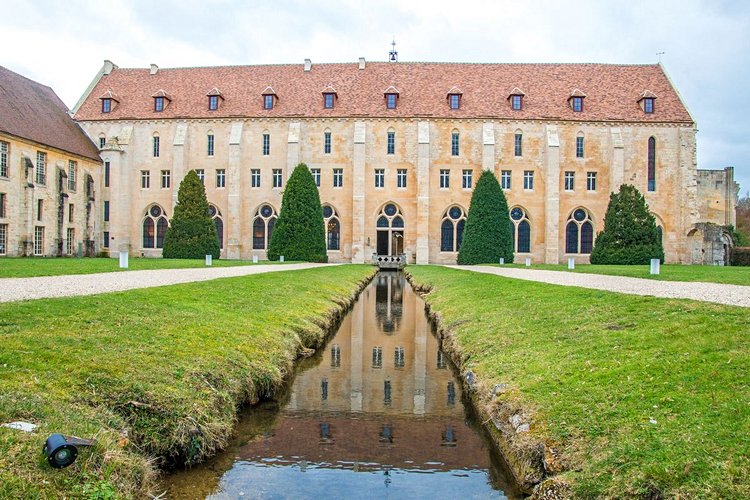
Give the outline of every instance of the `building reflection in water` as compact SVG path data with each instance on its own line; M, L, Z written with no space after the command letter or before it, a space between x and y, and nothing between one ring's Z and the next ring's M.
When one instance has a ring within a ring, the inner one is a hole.
M233 453L236 464L221 477L219 498L224 498L262 482L266 491L277 496L292 495L291 472L273 472L286 478L283 483L271 483L268 467L301 470L303 464L307 479L314 470L329 469L352 471L352 476L337 475L337 481L352 481L351 489L339 484L340 491L355 491L367 472L388 473L390 489L427 481L425 474L405 474L409 471L443 474L438 490L448 496L485 496L498 493L489 484L500 480L500 487L507 488L496 465L491 464L488 450L480 437L469 425L461 399L461 391L427 319L422 299L416 295L400 273L380 273L361 295L326 348L317 355L304 361L289 390L283 407L274 420L272 431L244 441ZM310 484L305 484L305 496L313 496ZM425 492L408 491L410 495L422 496ZM324 496L334 494L329 490L318 492Z

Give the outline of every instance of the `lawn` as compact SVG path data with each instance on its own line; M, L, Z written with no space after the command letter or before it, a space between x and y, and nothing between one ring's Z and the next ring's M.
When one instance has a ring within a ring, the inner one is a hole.
M0 304L0 422L23 420L41 425L33 435L0 427L0 498L37 497L106 497L113 493L127 497L141 497L154 488L155 456L162 462L195 462L214 452L231 434L238 408L271 392L291 369L298 348L322 341L323 328L374 271L373 267L352 265L249 276L92 296ZM63 471L51 470L40 454L45 438L52 432L96 438L99 444L91 451L83 453L75 464Z
M750 286L750 267L728 266L679 265L681 264L660 265L660 275L650 275L650 266L606 265L577 264L573 271L569 271L566 264L557 265L545 264L532 264L531 269L538 269L597 274L625 276L649 279L672 281L709 282ZM524 264L505 265L511 267L525 268Z
M509 390L500 395L501 402L522 407L532 414L530 434L559 452L564 469L559 478L571 484L579 498L647 496L661 492L666 498L749 498L750 494L750 317L748 309L695 302L625 295L579 288L555 286L431 266L409 267L415 283L431 286L427 301L454 335L465 363L463 369L469 369L490 386L506 383Z
M73 274L86 274L135 270L170 269L192 268L205 267L205 260L146 258L129 258L129 269L119 269L119 259L109 258L25 258L0 258L0 278L46 276ZM252 265L252 261L228 260L213 259L213 267L224 267L246 265ZM277 262L261 261L260 264L279 263Z

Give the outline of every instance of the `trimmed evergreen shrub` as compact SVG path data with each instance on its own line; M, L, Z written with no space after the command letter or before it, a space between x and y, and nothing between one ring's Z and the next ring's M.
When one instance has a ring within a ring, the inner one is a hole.
M204 186L195 171L191 169L180 184L177 203L174 210L174 214L164 238L163 253L163 258L202 259L207 254L219 259L220 249L215 226L209 214L209 207Z
M286 260L294 260L316 262L327 262L326 246L323 213L319 195L314 179L307 166L302 162L294 170L288 181L283 195L280 213L273 230L267 255L270 260L278 260L282 254Z
M505 259L505 263L513 263L514 247L507 201L502 189L493 173L485 170L480 177L473 192L462 243L458 255L458 264L498 263L501 257Z
M625 184L620 187L619 193L611 193L609 203L604 222L604 230L597 235L590 259L591 264L611 264L630 265L649 264L651 259L658 258L663 264L664 258L664 252L662 243L658 233L655 218L649 210L644 197L634 186Z

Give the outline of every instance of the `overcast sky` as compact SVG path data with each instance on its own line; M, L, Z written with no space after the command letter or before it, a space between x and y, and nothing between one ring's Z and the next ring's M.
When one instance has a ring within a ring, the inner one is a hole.
M580 0L564 2L519 0L343 1L293 1L167 0L151 1L129 0L38 0L34 1L0 0L0 64L52 88L72 108L106 58L123 67L145 67L154 62L161 67L272 63L301 63L305 57L317 62L355 62L360 55L369 60L385 60L394 35L400 61L655 63L659 51L664 65L698 123L698 168L715 169L734 165L743 196L750 188L750 10L750 1L699 1L681 0L635 1Z

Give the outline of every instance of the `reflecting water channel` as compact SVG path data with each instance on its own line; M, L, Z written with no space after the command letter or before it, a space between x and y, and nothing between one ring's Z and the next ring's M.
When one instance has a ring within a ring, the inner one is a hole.
M429 324L422 301L400 273L380 273L362 293L331 341L314 356L301 362L290 388L275 401L262 403L244 412L236 437L225 452L203 465L171 474L166 480L169 498L431 498L520 498L519 493L509 484L502 462L463 403L461 387Z

